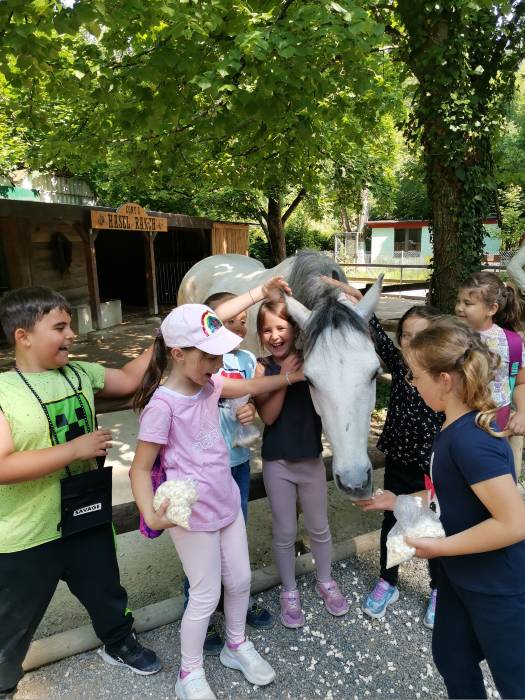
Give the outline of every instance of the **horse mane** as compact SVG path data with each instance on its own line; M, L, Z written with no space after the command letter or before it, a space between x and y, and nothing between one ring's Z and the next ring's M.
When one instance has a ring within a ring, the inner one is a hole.
M347 283L347 279L341 267L335 263L333 259L314 250L301 250L294 256L289 281L294 297L309 309L314 309L320 298L324 297L327 293L338 294L336 288L330 288L319 279L322 275Z
M306 357L327 328L345 328L370 336L367 322L349 306L338 301L339 292L336 288L327 286L318 278L323 275L346 282L346 276L340 267L330 258L315 251L301 251L296 255L289 280L289 283L294 295L303 305L312 310L312 314L302 333L303 352Z

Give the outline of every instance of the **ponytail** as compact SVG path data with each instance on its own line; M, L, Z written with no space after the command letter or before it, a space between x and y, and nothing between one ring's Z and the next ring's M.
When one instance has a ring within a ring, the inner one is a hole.
M490 426L495 420L498 409L492 397L489 385L494 375L494 371L500 363L500 357L491 352L481 352L477 349L467 349L462 365L463 381L463 400L469 408L478 411L475 421L478 426L493 436L502 437L510 433L495 430Z
M142 410L147 404L158 387L168 364L168 349L164 341L162 334L159 332L154 341L151 359L145 373L142 381L133 399L133 409L136 411Z
M494 322L500 326L509 330L519 332L523 330L522 324L523 302L521 296L515 286L508 281L505 285L501 295L502 299L502 303L494 317Z

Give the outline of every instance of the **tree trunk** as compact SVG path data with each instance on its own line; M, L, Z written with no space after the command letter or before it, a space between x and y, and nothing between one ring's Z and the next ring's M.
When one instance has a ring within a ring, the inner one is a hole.
M283 261L287 256L283 222L282 215L282 209L280 197L274 197L270 196L268 199L267 225L269 242L274 263L276 265Z
M341 227L342 231L343 232L348 232L352 229L351 228L346 207L342 206L340 210Z
M429 159L427 174L429 185L429 192L432 208L432 240L433 246L432 275L430 283L430 303L446 313L453 313L459 285L467 276L480 269L484 233L481 215L478 221L465 221L465 214L467 207L463 182L458 178L453 170L442 165L438 157Z
M452 312L455 304L456 292L461 272L461 262L458 255L457 244L460 234L458 227L456 214L459 210L461 196L459 190L460 183L456 181L437 164L429 165L435 171L430 179L432 183L430 195L432 210L432 227L431 232L433 248L433 267L430 285L430 303L445 312Z
M283 261L287 256L285 234L285 226L288 219L302 201L306 195L306 189L302 187L284 213L282 210L282 199L280 194L275 194L268 195L268 200L267 211L261 210L258 211L258 218L261 226L267 238L270 248L270 252L274 266Z

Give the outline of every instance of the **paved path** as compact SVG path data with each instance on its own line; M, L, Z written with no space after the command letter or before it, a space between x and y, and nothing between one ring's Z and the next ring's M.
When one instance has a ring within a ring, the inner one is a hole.
M377 577L378 557L373 553L334 564L334 575L351 600L351 610L344 618L335 619L327 613L313 590L314 576L308 575L299 580L307 622L302 630L287 630L279 623L270 631L263 633L248 632L258 649L276 669L278 679L264 690L248 684L240 673L223 668L217 658L208 658L205 663L208 680L219 698L259 698L305 700L339 698L431 698L446 697L445 689L431 658L431 633L421 625L427 597L428 577L425 562L415 561L401 566L400 598L383 620L371 620L360 611L359 602ZM39 700L119 698L123 700L172 699L179 660L179 623L160 628L142 636L143 641L155 649L164 662L164 669L156 676L145 678L107 665L93 652L77 656L27 674L22 681L17 699ZM260 600L274 611L278 610L278 588L260 595ZM489 684L488 697L495 697L493 687ZM144 585L155 586L154 578Z

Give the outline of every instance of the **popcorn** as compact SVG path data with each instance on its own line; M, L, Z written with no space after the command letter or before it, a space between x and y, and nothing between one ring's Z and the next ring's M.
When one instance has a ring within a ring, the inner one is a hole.
M387 540L387 568L398 565L402 562L410 560L414 556L416 549L406 544L404 535L400 533L401 534L388 535Z
M416 551L414 547L407 545L405 537L417 538L434 537L444 537L445 533L439 519L435 513L428 508L423 506L422 498L403 495L397 497L394 513L397 522L387 536L387 568L397 565L412 558Z
M170 521L187 529L190 529L189 522L191 514L191 506L196 502L198 497L195 483L191 480L187 479L178 479L176 480L169 480L160 485L155 494L153 504L154 509L158 510L165 499L169 498L169 504L166 512L166 516Z

